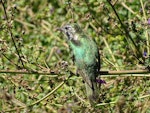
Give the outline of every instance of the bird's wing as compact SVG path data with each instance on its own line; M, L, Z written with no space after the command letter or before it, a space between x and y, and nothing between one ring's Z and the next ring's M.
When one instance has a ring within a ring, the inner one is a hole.
M97 48L97 52L96 57L98 69L98 73L101 67L100 62L100 55L98 47Z
M78 70L79 75L81 75L85 83L91 88L92 88L92 84L90 79L88 75L87 75L85 70L83 68L82 70Z
M100 55L98 47L94 38L93 41L91 37L90 40L94 42L94 44L91 44L95 46L94 48L96 48L96 52L98 53L95 54L96 60L96 65L98 68L97 67L98 71L98 73L101 67L100 64Z

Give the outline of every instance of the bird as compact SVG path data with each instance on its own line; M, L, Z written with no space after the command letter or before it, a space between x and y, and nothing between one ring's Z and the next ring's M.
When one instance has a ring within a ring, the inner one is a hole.
M74 61L77 68L77 73L82 76L83 80L85 84L86 89L87 97L92 105L97 103L98 101L98 87L99 89L98 84L96 81L97 80L96 77L98 76L100 69L100 56L97 44L96 44L95 40L88 36L86 34L77 23L69 23L71 24L66 24L61 27L60 29L66 37L67 39L67 41L73 53L74 57Z

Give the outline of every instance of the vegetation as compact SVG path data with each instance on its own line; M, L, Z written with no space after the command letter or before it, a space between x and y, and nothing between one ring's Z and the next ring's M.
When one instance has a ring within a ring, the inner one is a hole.
M117 0L113 1L107 0L85 0L81 1L75 0L31 0L27 2L26 0L0 0L0 16L0 70L5 70L5 72L0 74L0 112L15 112L48 113L78 113L105 113L109 112L114 113L128 113L150 113L150 78L143 74L142 77L127 76L121 77L112 77L107 75L102 78L107 83L101 85L100 98L100 103L95 106L90 106L85 93L85 88L81 77L74 74L76 69L72 61L72 55L65 38L57 29L63 25L70 22L77 22L89 36L95 39L101 54L101 70L112 70L116 71L123 70L137 70L146 69L150 71L150 5L150 1L146 0L125 0L127 1ZM10 70L14 70L14 73L6 73ZM25 73L15 73L18 70ZM37 71L42 73L40 75ZM24 72L31 72L27 74Z

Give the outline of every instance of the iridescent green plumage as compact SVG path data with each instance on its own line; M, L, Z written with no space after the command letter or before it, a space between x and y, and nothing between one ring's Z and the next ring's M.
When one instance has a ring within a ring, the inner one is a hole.
M85 82L86 89L87 93L87 95L91 103L95 103L98 99L98 90L96 80L96 78L98 74L100 67L100 58L97 46L95 42L83 32L81 28L75 23L73 24L69 24L62 27L61 29L66 35L68 39L68 42L73 52L75 59L75 63L78 69L79 74L83 77L83 79Z

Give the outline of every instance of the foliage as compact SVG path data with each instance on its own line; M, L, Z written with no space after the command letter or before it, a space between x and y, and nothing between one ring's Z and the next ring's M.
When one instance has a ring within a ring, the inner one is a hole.
M32 0L28 1L24 0L19 1L17 0L1 0L4 4L7 17L5 14L3 4L0 5L0 13L1 17L0 26L0 70L21 70L53 72L52 71L59 73L57 77L54 76L34 74L30 75L20 74L0 74L0 88L1 92L0 97L0 111L5 111L10 110L10 112L34 112L38 113L40 112L44 113L51 112L69 113L74 112L110 112L114 113L125 112L135 113L140 112L150 112L150 97L144 97L144 95L150 95L150 82L148 77L121 77L113 78L115 77L103 78L107 83L101 85L100 100L100 105L93 107L89 106L88 101L85 95L85 88L80 77L73 75L59 88L46 99L42 100L39 104L32 104L43 97L55 88L70 75L70 70L74 72L75 68L72 59L72 55L64 37L57 29L63 25L70 22L77 22L87 34L96 40L101 54L101 70L129 70L145 68L150 64L150 38L149 40L150 32L149 30L150 24L149 20L150 2L146 0L128 0L124 1L118 0L114 1L104 0L87 0L83 1L73 0L69 1L61 0ZM18 109L21 107L31 105L25 109ZM101 103L109 103L111 104L102 105ZM15 40L16 48L13 42L13 38Z

